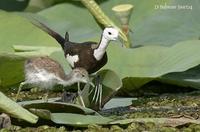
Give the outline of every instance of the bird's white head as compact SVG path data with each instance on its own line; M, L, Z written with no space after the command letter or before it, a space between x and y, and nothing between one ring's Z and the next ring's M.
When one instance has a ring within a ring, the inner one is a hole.
M112 27L108 27L104 29L103 33L103 37L104 37L108 40L116 40L118 38L119 34L119 32L116 28Z

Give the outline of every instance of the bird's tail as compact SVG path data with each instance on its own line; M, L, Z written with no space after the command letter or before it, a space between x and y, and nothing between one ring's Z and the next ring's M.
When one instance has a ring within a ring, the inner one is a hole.
M44 24L39 21L35 19L31 21L31 23L41 29L45 32L47 33L57 41L61 46L64 51L65 48L65 41L68 39L63 38L60 34L54 31Z

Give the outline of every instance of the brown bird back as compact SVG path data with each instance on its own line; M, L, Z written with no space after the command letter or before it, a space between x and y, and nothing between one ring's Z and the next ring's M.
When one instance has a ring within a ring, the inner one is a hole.
M40 69L42 69L48 71L46 72L52 73L57 76L61 78L62 79L66 78L65 77L65 73L61 65L56 61L48 57L36 57L34 58L28 59L25 63L25 70L33 71L37 69L35 68Z

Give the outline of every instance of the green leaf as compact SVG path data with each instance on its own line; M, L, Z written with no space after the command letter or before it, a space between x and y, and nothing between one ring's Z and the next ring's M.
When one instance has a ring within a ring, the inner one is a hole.
M5 54L0 54L0 88L4 88L9 87L16 84L20 82L24 79L23 70L24 72L24 64L25 58L23 57L18 56L11 54L7 54L3 53Z
M2 93L0 91L0 111L8 114L12 116L13 117L25 120L26 121L32 123L36 123L38 121L38 117L35 115L31 113L27 110L23 108L18 104L7 97Z
M26 9L25 10L25 11L32 12L36 12L49 7L53 5L54 4L54 0L30 0L30 1Z
M200 8L197 7L200 3L200 1L198 0L190 0L192 1L184 0L163 0L164 3L160 5L168 4L166 5L187 5L192 6L192 10L154 10L154 5L152 5L151 9L155 11L153 13L148 15L149 16L143 16L144 11L141 11L145 8L138 7L135 4L136 8L135 13L137 12L138 15L140 15L140 20L136 21L137 18L133 16L131 22L131 23L135 21L135 24L130 26L132 27L134 32L131 36L134 46L134 42L137 45L147 45L151 44L170 45L176 44L178 42L188 40L198 40L200 36L200 17L198 17L198 12L200 12ZM140 11L137 11L137 9L140 10ZM142 4L140 3L138 2L138 4ZM148 4L143 3L146 5ZM145 2L145 0L142 1Z
M38 116L40 118L47 120L51 120L51 112L48 110L44 109L40 109L30 108L29 111L30 111L34 114Z
M83 8L79 6L74 6L73 4L69 3L70 4L64 3L66 4L59 4L45 10L38 12L36 16L40 16L42 18L36 18L38 19L45 24L50 27L54 30L58 32L62 35L64 36L65 32L68 31L70 35L70 40L77 42L85 41L94 40L96 41L100 39L102 30L98 26L95 20L92 15L88 12L86 8ZM73 11L80 15L73 15ZM80 16L84 17L84 19L80 19Z
M53 53L57 51L60 51L61 49L56 47L52 47L48 46L50 47L40 46L33 46L13 45L13 46L15 52L15 56L16 55L28 58L28 57L39 56L49 56Z
M27 12L37 12L42 10L46 8L48 8L56 4L63 3L67 1L65 0L30 0L30 1L26 9L24 10ZM71 2L70 0L69 2Z
M122 107L128 106L132 105L133 100L136 100L136 98L128 98L117 97L113 98L106 103L104 107L104 109L109 109L117 107L121 106L119 107Z
M78 105L66 103L58 102L48 102L38 103L38 101L37 100L35 104L34 101L26 101L24 105L23 106L23 102L19 103L24 107L32 112L41 118L41 119L50 120L57 124L63 124L70 125L74 126L85 127L90 124L109 124L107 123L113 120L100 115L96 112L88 108L85 108Z
M111 69L117 73L120 77L121 79L125 79L126 84L125 82L123 86L124 87L129 90L132 89L137 88L143 85L152 80L169 73L176 72L182 72L187 70L198 65L199 65L200 61L199 55L200 41L198 40L193 40L189 41L185 41L178 43L175 45L170 47L154 46L149 46L138 48L133 49L129 49L121 48L117 46L113 46L108 49L109 62L108 63L105 68L107 69ZM129 85L128 83L133 83ZM131 86L133 87L128 87Z
M129 34L132 41L133 46L138 45L153 45L157 44L162 45L172 45L178 42L193 39L197 40L200 36L200 19L199 15L200 9L198 6L200 2L199 0L189 0L191 1L185 0L148 0L148 5L146 0L120 0L114 1L110 0L101 4L102 8L105 12L112 20L117 21L110 8L118 4L122 4L127 3L134 5L133 12L132 16L129 23L129 27L134 32ZM164 9L156 10L154 5L176 5L174 6L182 5L188 5L193 7L192 10L182 10L174 9L176 10Z
M181 72L186 70L192 67L196 66L200 63L200 59L198 53L198 52L200 45L200 41L198 40L193 40L189 41L185 41L178 43L175 45L170 47L156 46L149 46L138 48L133 49L129 49L121 48L117 46L111 46L113 47L108 49L109 61L108 65L106 65L107 68L111 68L111 66L114 71L118 71L121 78L128 77L128 76L133 77L157 77L167 73L174 72ZM125 57L127 59L124 61Z
M195 67L188 70L184 72L180 72L170 73L159 78L157 80L165 83L174 84L179 86L190 87L199 89L200 87L200 81L199 83L200 77L200 67L199 65Z
M57 42L52 38L51 38L45 33L34 26L26 19L20 16L16 15L12 13L8 13L3 11L0 11L0 20L1 18L0 25L0 37L1 35L0 44L0 52L13 52L13 48L12 45L16 45L37 46L58 46Z
M57 124L65 124L69 125L82 127L86 127L90 124L94 124L103 125L108 124L111 120L112 122L112 119L98 115L99 116L89 115L74 114L70 113L52 113L51 116L51 120Z
M31 108L38 109L44 109L48 110L52 113L66 113L83 114L93 114L98 115L98 113L88 108L82 107L78 105L74 104L67 103L57 102L43 102L39 103L36 101L37 102L31 101L25 101L27 102L23 105L21 102L20 104L24 107L28 109L33 109Z

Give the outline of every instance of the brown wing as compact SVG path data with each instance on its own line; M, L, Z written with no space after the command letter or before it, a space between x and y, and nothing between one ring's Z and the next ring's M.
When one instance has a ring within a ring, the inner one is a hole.
M91 68L91 64L92 60L93 62L95 61L93 57L93 49L91 47L95 46L93 45L98 45L94 42L86 42L84 43L70 43L66 46L65 53L65 58L67 55L68 54L72 56L74 55L78 55L79 59L80 60L76 63L75 63L74 67L71 68L74 68L81 67L86 69L87 71L90 66Z
M93 50L90 48L86 48L79 51L79 60L76 64L75 62L75 68L77 67L81 67L85 69L89 72L91 68L92 69L95 67L96 61L94 57L93 56Z
M79 59L79 61L75 63L73 68L81 67L87 70L89 74L93 73L97 71L104 66L107 62L107 55L105 54L101 60L97 61L94 57L93 52L94 54L94 49L98 48L98 44L95 42L91 42L77 43L73 43L71 42L66 45L65 53L65 57L68 54L72 56L73 55L78 55Z
M83 50L80 51L80 55L79 62L75 63L75 67L81 67L87 70L89 74L94 73L96 72L104 66L107 62L107 54L105 53L102 59L98 61L95 59L93 55L94 52L95 51L90 48Z

